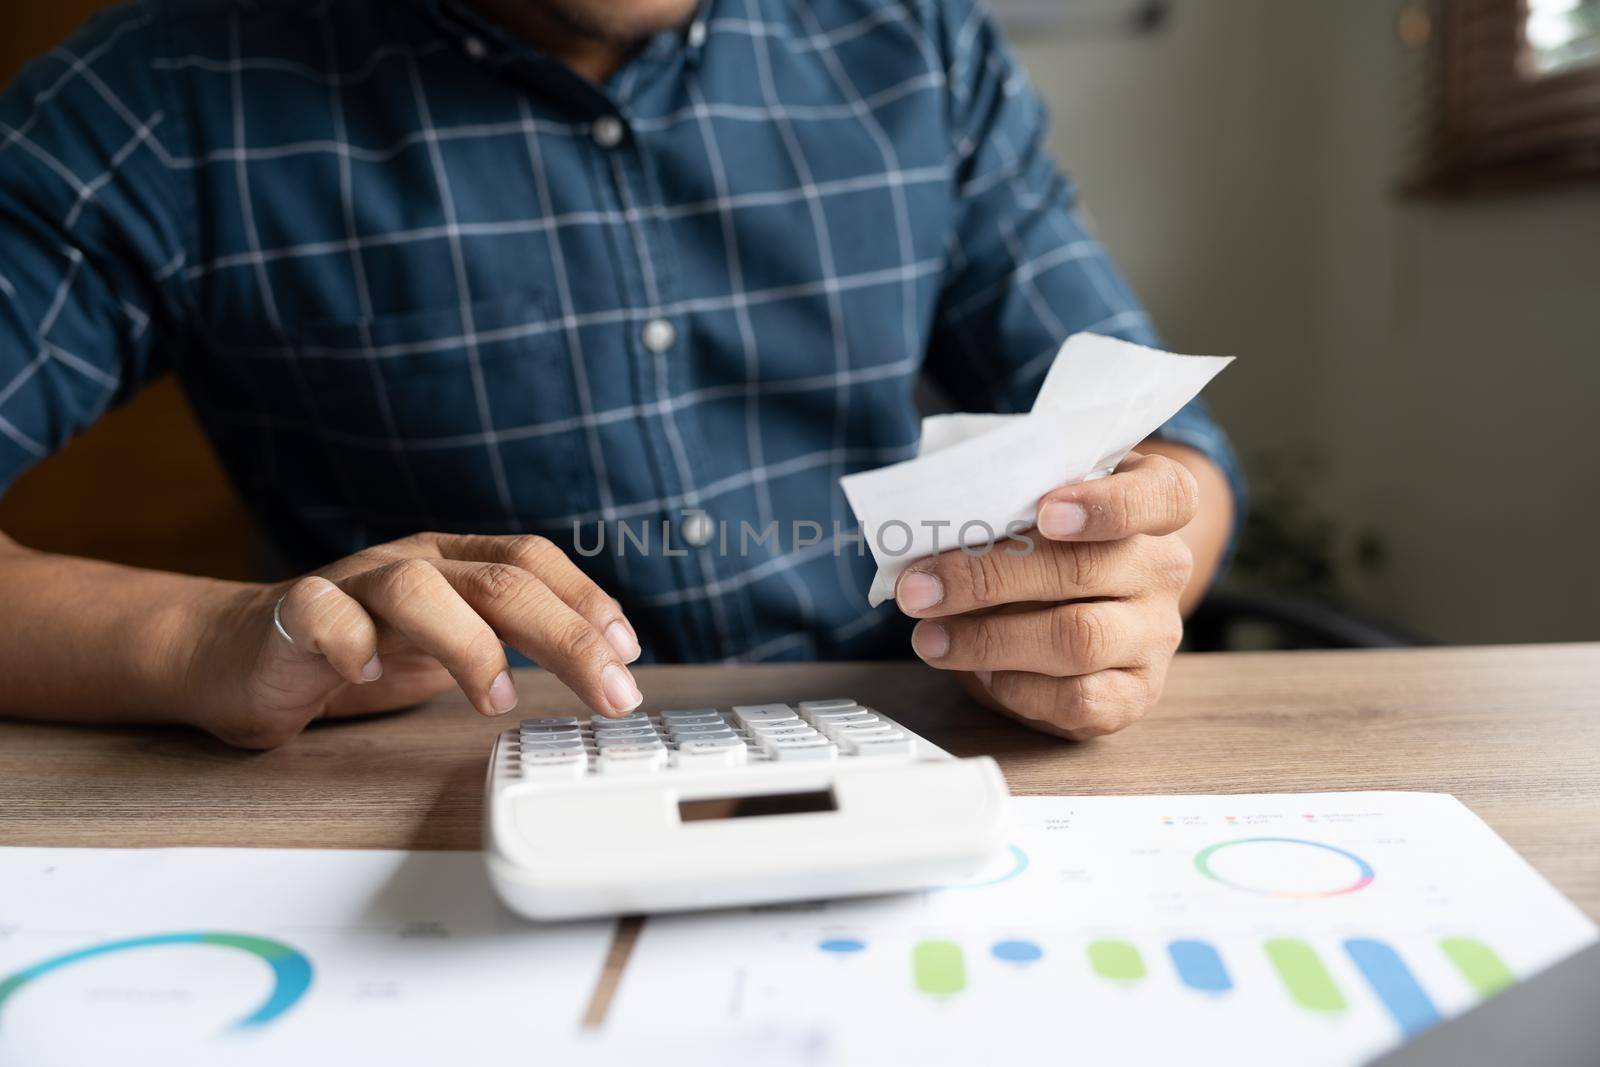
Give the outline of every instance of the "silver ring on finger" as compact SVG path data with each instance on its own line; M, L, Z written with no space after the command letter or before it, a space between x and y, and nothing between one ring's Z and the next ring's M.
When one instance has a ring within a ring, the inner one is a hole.
M283 625L281 617L281 610L288 593L279 597L274 606L272 613L272 624L278 635L293 648L299 649L298 645Z

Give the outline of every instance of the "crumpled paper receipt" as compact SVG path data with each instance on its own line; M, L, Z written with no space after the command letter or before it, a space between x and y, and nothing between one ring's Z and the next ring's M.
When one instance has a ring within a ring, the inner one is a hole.
M925 417L917 458L841 478L841 485L878 567L868 598L873 607L892 598L899 573L925 556L962 546L974 551L987 543L1004 552L1007 533L1033 527L1038 500L1053 489L1107 475L1136 446L1198 394L1233 358L1175 355L1105 336L1083 333L1071 336L1059 349L1030 412L1018 415L952 414Z

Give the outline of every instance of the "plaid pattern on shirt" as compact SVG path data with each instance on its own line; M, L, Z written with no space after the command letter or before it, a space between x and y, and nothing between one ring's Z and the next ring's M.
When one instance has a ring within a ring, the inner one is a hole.
M294 561L307 566L421 529L543 533L570 550L607 524L607 550L577 561L625 604L653 660L782 659L904 655L904 631L891 607L865 608L872 560L831 531L855 529L837 479L914 454L918 425L913 389L924 370L965 410L1026 410L1061 339L1081 329L1152 342L1147 318L1073 210L1073 191L1044 152L1044 111L989 19L968 0L707 0L684 30L659 35L598 89L450 0L151 0L113 11L31 66L0 99L0 488L155 375L173 369L256 518ZM1197 404L1163 430L1238 474L1225 438ZM727 528L728 546L660 548L662 522L679 532L694 511ZM652 532L651 553L617 552L621 522ZM776 520L781 541L740 546L741 522L760 532ZM817 545L797 545L796 521L821 527Z

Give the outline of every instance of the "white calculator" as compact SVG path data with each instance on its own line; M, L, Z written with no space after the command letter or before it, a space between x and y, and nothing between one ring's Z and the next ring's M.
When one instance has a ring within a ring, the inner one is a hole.
M510 909L540 921L916 890L972 877L1004 847L1004 816L1009 792L996 763L988 757L957 759L887 717L848 698L666 711L617 719L563 717L531 719L497 737L487 781L485 851L492 883Z

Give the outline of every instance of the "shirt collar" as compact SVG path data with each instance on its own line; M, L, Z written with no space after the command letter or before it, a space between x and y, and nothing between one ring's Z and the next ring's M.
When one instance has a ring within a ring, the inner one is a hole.
M511 34L501 25L483 14L468 0L411 0L430 20L466 47L487 49L486 58L503 60L512 55L536 50ZM697 0L693 15L684 25L657 34L650 38L634 58L662 62L681 52L687 63L699 63L709 37L709 22L714 0ZM476 47L468 42L478 41Z

